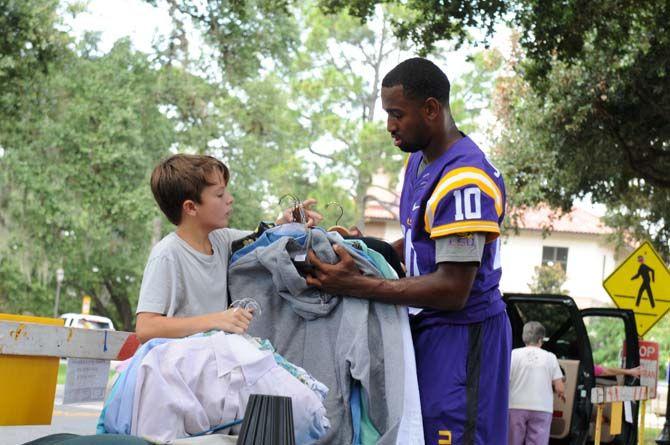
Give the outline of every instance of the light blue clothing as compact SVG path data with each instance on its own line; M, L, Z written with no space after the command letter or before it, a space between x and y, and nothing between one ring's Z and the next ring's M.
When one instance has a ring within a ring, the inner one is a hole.
M282 237L289 236L298 241L301 246L304 246L307 235L303 225L295 223L288 223L269 229L262 233L256 241L251 244L244 247L233 254L228 265L231 265L245 255L260 247L268 246Z
M96 434L124 434L129 435L131 431L132 417L132 410L135 391L136 374L144 357L155 347L175 339L156 338L148 341L137 350L128 367L120 374L113 387L106 401L102 412L99 418L96 430Z
M375 266L385 279L398 279L398 275L386 260L383 255L367 246L362 240L350 239L344 239L344 243L352 247L357 249L357 251L365 257Z
M352 419L353 436L352 441L352 445L375 445L381 436L377 431L368 415L368 409L366 401L366 397L362 394L362 390L360 382L356 381L352 386L350 400L350 404Z

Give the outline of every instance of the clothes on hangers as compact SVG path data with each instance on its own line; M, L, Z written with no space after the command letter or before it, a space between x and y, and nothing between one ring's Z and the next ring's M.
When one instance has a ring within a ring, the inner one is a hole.
M241 249L246 246L251 244L257 240L265 231L276 226L273 222L260 221L255 231L241 238L234 240L231 244L231 253L233 254Z
M401 312L401 328L403 352L406 358L403 363L405 379L402 421L399 428L397 444L410 443L411 438L423 437L423 429L419 390L417 377L414 348L407 310ZM370 248L360 239L345 239L344 242L366 253L386 279L399 279L395 271L381 254ZM361 434L362 440L362 445L366 445L365 438L374 437L367 425L362 421L361 428L363 432L367 428L367 434ZM366 414L363 406L363 414Z
M350 442L353 436L350 402L352 381L360 381L365 393L370 395L369 417L381 436L378 444L423 444L422 432L404 441L398 439L403 413L405 377L403 362L408 360L403 344L402 323L407 323L406 308L360 299L331 295L309 286L290 260L292 252L311 247L321 260L332 264L339 260L330 243L336 243L348 250L364 274L382 276L376 267L358 251L344 242L340 235L317 228L308 230L302 243L289 236L280 237L271 243L250 251L231 264L229 271L229 289L232 301L252 294L263 307L263 314L250 325L249 334L269 339L281 354L292 362L306 369L330 388L325 404L332 427L319 443L340 445ZM415 374L407 378L417 379Z
M346 240L360 240L364 242L366 246L382 255L390 266L395 270L399 278L405 278L405 271L401 263L400 258L394 248L387 242L374 237L362 236L342 236Z
M306 230L304 224L294 223L286 223L266 230L252 243L235 252L232 256L229 263L231 265L244 256L258 248L265 247L271 244L282 237L289 236L293 238L304 246L304 242L306 238Z

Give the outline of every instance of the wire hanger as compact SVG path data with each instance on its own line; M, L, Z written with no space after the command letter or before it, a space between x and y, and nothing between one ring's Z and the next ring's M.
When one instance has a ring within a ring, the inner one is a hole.
M330 231L334 231L338 233L343 236L349 236L351 235L350 231L346 228L340 225L339 224L344 212L342 205L339 202L333 201L326 204L326 209L332 205L336 205L340 210L340 214L337 219L334 226L329 227L327 230Z
M293 204L292 202L293 207L291 213L293 218L293 222L296 222L302 224L307 224L307 218L306 214L302 205L302 201L300 201L294 194L288 193L284 195L279 199L279 205L281 206L282 201L286 198L289 197L293 199Z
M327 203L325 207L326 209L330 207L331 205L335 205L339 208L340 212L340 213L335 223L336 226L340 224L339 223L340 220L343 216L344 211L342 206L339 202L335 201L330 201L332 202Z

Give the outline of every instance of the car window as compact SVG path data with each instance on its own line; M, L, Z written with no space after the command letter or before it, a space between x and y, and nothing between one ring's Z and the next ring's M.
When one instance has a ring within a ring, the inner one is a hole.
M610 367L622 367L622 350L624 346L626 337L625 324L624 319L613 317L591 316L585 316L583 317L591 345L594 359L594 364Z

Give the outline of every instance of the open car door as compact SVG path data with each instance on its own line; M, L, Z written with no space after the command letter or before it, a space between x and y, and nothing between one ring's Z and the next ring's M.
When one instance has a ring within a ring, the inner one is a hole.
M589 308L581 311L591 346L595 365L620 368L631 368L639 366L639 350L637 330L634 313L630 310L607 308ZM635 445L637 441L637 421L639 402L625 402L624 412L628 412L629 422L623 421L622 433L613 437L609 433L609 422L610 404L605 404L601 443L619 445ZM638 379L634 377L615 376L607 377L599 375L596 379L596 386L606 386L619 385L636 386L640 384ZM590 428L590 441L592 439L595 426L592 420Z
M566 378L566 403L554 397L554 413L551 429L550 445L584 445L588 439L590 419L593 411L590 399L591 390L595 384L593 358L588 335L580 312L572 298L558 295L505 294L505 299L512 328L513 340L513 348L523 347L522 334L523 325L529 321L537 321L543 324L547 336L542 347L556 355Z

